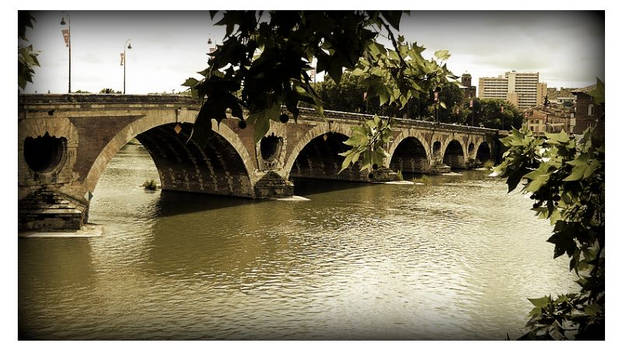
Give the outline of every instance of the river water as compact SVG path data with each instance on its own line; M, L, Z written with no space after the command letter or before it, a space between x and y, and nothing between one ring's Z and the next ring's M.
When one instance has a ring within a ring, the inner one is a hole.
M485 171L468 171L459 176L427 177L421 185L356 184L321 182L296 183L296 192L311 201L256 201L178 193L147 192L139 186L147 179L159 178L149 155L138 145L127 145L117 154L98 183L91 206L90 221L105 225L104 235L92 238L19 238L19 338L56 339L496 339L520 336L532 305L526 299L576 290L564 256L553 261L553 245L545 242L552 230L548 223L533 216L530 200L520 193L509 194L502 179L490 178Z

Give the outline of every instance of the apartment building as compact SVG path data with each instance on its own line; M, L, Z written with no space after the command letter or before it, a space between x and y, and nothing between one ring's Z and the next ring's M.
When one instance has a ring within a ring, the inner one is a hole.
M521 73L514 71L506 72L504 76L492 77L483 77L479 79L479 99L502 99L514 104L519 108L523 109L537 106L539 102L543 104L546 93L546 84L539 82L539 73Z

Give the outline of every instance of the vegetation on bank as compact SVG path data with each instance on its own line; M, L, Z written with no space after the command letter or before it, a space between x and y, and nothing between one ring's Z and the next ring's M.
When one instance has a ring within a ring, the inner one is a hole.
M580 136L568 135L564 132L537 137L525 128L512 131L511 135L501 140L508 149L501 164L495 168L495 173L507 178L508 189L512 192L521 182L526 181L521 189L534 201L533 209L540 218L548 219L553 227L553 233L547 241L554 244L554 259L565 254L570 258L569 269L574 272L581 287L579 292L529 299L534 306L529 314L528 331L521 339L604 339L605 322L605 140L590 128ZM604 84L594 94L596 103L604 103Z

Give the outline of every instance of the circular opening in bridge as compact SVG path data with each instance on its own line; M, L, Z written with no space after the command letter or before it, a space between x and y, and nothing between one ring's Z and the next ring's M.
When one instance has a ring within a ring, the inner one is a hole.
M279 153L283 142L282 138L272 135L271 136L263 137L260 142L260 152L263 160L268 161L272 161Z
M50 136L47 132L44 136L40 136L36 138L28 137L25 139L24 146L24 158L27 164L33 171L43 173L52 171L58 168L64 159L67 141L64 137L59 138Z
M435 141L433 145L433 152L436 156L437 155L440 153L441 147L441 143L439 141Z

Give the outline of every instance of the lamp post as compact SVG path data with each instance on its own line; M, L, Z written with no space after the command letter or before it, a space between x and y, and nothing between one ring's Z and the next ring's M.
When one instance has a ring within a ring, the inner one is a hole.
M436 123L438 124L440 123L438 115L438 111L439 95L441 88L440 87L436 87L434 91L435 112Z
M126 66L127 62L126 49L132 49L130 39L129 39L125 42L123 50L123 58L122 62L123 66L123 93L125 96L126 92Z
M471 112L471 125L474 126L474 104L472 96L469 101L469 105Z
M68 93L71 93L71 42L70 21L70 17L67 13L67 21L66 23L64 18L63 16L61 19L60 25L63 26L67 24L68 28L66 30L62 30L63 35L66 45L68 48Z

